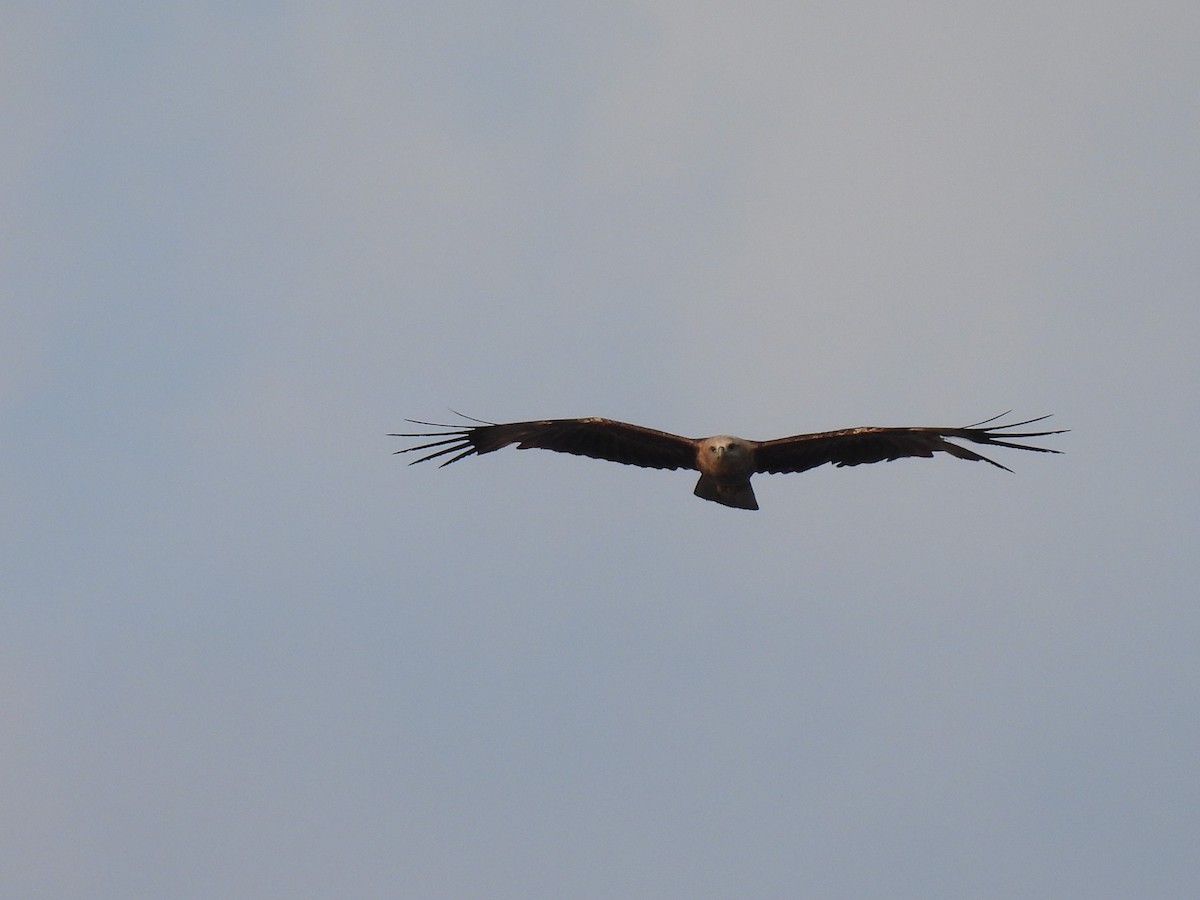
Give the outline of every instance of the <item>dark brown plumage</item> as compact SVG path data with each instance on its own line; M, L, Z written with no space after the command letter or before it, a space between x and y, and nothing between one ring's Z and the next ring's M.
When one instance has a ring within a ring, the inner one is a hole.
M695 490L697 496L737 508L758 509L750 481L751 474L801 472L827 463L848 466L913 457L932 457L935 452L944 452L961 459L985 462L1008 471L1007 467L965 446L949 442L951 438L976 444L1047 453L1062 451L1016 443L1014 439L1027 439L1059 434L1065 431L1017 432L1011 430L1045 420L1047 416L1001 425L994 424L1000 415L966 427L865 427L755 441L722 435L705 438L689 438L605 418L559 419L500 424L488 423L461 427L409 420L414 424L446 429L438 432L395 434L390 436L410 438L440 438L395 452L406 453L430 450L413 463L449 456L443 466L471 455L488 453L514 443L519 449L539 448L650 468L699 470L702 474Z

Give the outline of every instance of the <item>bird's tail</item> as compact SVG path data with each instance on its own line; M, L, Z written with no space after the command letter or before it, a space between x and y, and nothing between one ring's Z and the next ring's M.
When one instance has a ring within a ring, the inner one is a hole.
M749 481L731 484L719 482L707 475L702 475L695 486L694 494L703 499L710 500L731 507L752 510L759 509L753 489Z

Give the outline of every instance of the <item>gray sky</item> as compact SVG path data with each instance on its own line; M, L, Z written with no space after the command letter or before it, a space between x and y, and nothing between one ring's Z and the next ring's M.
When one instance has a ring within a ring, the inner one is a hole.
M482 3L104 4L7 3L0 28L0 230L0 539L0 894L16 897L1192 897L1200 893L1200 610L1197 388L1200 384L1200 7L1193 3L888 4ZM505 452L438 471L390 456L405 417L444 420L450 407L494 421L601 414L692 435L727 431L756 439L861 424L965 424L1002 411L1056 415L1064 457L1005 454L1014 474L945 458L756 480L761 513L726 509L691 497L693 478L540 453Z

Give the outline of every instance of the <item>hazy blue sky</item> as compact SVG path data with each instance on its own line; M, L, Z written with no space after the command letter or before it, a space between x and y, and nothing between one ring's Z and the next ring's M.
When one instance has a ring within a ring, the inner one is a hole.
M1200 488L1200 7L1197 3L857 4L624 2L16 3L0 8L0 464L0 893L7 897L1156 898L1200 896ZM694 477L515 450L437 470L390 456L405 417L444 420L448 407L493 420L601 414L696 436L723 431L755 438L863 424L965 424L1005 410L1055 416L1065 457L1004 454L1014 474L945 458L755 480L761 513L727 509L690 496Z

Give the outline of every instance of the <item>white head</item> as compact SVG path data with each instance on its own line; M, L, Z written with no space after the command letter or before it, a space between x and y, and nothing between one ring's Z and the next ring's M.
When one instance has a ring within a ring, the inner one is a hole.
M698 461L701 471L711 475L723 478L748 476L753 468L752 444L739 438L727 435L718 435L703 439L700 445L700 457Z
M737 438L726 435L717 435L704 440L703 451L713 460L725 457L736 459L745 452L744 444Z

